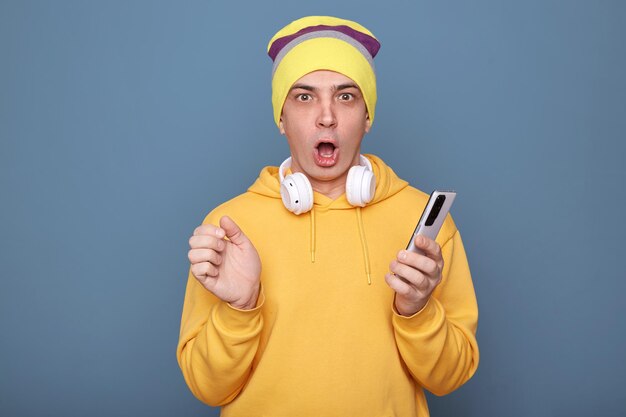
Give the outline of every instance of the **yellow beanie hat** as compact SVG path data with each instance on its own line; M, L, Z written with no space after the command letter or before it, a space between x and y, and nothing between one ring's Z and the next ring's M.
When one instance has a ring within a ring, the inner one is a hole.
M275 123L279 125L283 104L291 87L300 77L317 70L331 70L342 74L352 79L361 90L368 112L370 123L373 123L377 96L375 71L373 59L380 48L380 44L370 31L356 22L329 16L308 16L294 21L277 32L269 42L267 50L274 63L272 74L272 100Z

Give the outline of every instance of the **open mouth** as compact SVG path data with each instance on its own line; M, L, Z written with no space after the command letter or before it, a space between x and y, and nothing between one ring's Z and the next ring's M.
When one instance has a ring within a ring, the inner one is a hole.
M334 144L330 142L320 142L317 146L318 154L322 157L332 157L334 152L336 148Z
M329 167L334 166L337 161L338 155L338 149L336 145L331 141L326 141L322 140L316 145L314 155L316 164L321 167Z

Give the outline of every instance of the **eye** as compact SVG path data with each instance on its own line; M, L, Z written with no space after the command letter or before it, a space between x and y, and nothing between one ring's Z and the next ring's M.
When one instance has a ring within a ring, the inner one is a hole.
M305 93L301 93L296 96L296 100L300 101L301 102L306 102L311 100L311 96L309 94Z
M353 99L354 97L354 95L350 93L341 93L339 96L339 100L344 101L349 101Z

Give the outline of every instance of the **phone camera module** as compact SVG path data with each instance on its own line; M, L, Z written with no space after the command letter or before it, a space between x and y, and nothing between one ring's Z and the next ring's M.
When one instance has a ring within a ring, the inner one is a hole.
M427 226L431 226L437 218L445 201L446 197L445 195L439 195L436 199L432 209L430 212L425 224Z

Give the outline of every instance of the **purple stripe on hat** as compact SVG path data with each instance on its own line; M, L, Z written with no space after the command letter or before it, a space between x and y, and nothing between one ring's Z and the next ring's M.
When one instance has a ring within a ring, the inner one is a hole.
M332 26L324 25L317 25L304 28L294 34L277 39L273 42L268 52L268 54L271 58L274 61L281 50L292 40L304 34L318 31L331 30L340 32L354 39L364 46L374 58L380 49L380 43L373 37L345 25Z
M274 61L272 71L272 77L273 77L282 60L293 48L302 43L309 40L319 38L332 38L341 40L351 45L360 52L370 65L373 71L375 71L375 66L373 58L368 50L359 42L344 33L333 30L322 30L303 34L292 40L280 50Z

